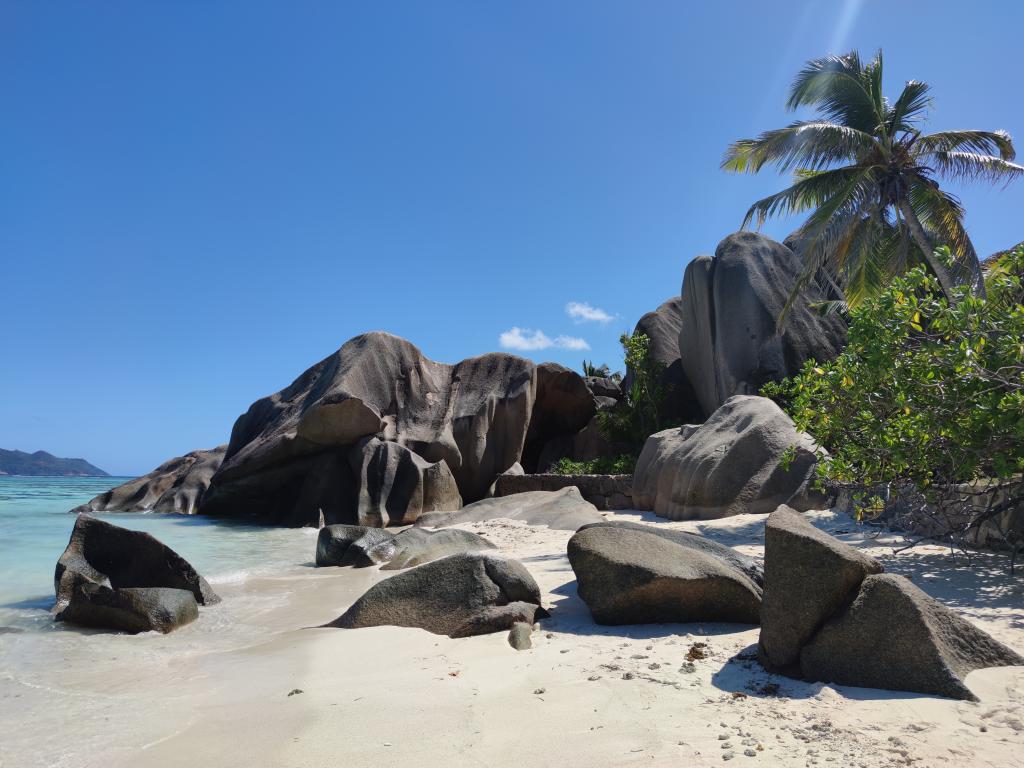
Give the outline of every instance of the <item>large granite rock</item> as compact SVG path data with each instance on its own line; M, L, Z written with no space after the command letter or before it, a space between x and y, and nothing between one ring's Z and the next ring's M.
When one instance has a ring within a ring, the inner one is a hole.
M402 570L453 555L469 552L484 551L496 549L495 545L476 533L459 529L428 530L421 528L410 528L398 533L389 544L391 549L390 557L381 570Z
M594 505L584 499L577 488L570 486L557 491L532 491L487 499L471 504L456 512L448 513L433 513L422 516L416 524L422 526L439 527L499 519L513 519L532 525L542 525L559 530L576 530L584 525L605 520Z
M595 398L602 398L614 400L618 400L622 395L621 382L614 378L609 377L587 376L585 380L586 385Z
M593 526L577 532L568 542L568 557L577 579L579 596L588 606L596 623L617 625L624 624L710 621L758 624L762 591L744 573L704 551L680 544L646 531L610 526Z
M379 527L412 524L425 512L441 510L456 510L463 506L456 481L445 461L429 462L401 444L372 437L359 442L350 452L350 462L356 475L358 488L357 514L359 524Z
M219 598L206 581L185 559L147 533L125 529L82 514L76 521L68 545L56 564L54 580L56 601L53 611L56 620L134 631L153 628L163 632L186 619L192 613L178 592L184 591L198 604L209 605L219 602ZM143 626L148 621L154 626Z
M198 605L192 592L183 589L161 588L128 588L114 589L97 584L81 583L73 590L69 601L60 615L60 620L80 626L103 629L110 629L132 633L151 631L166 633L198 619Z
M793 673L799 664L801 649L824 623L849 604L865 577L883 570L878 562L817 529L795 510L783 505L769 515L765 529L765 585L761 611L761 627L758 651L762 664L770 670Z
M197 511L212 476L223 460L227 445L223 445L209 450L198 450L167 461L148 474L130 481L105 492L73 510L72 513L95 512L127 512L150 511L166 513L191 514Z
M332 524L320 529L317 540L315 562L318 567L335 566L369 567L384 561L376 558L375 552L388 549L395 536L392 532L377 528L356 525Z
M764 383L794 375L808 358L823 361L834 358L845 344L846 326L840 316L823 316L810 305L825 298L810 285L795 302L779 334L777 322L803 265L799 257L784 245L754 232L739 232L726 237L717 247L715 257L699 256L688 264L684 275L678 351L686 375L704 412L710 414L736 394L756 394Z
M916 692L969 700L978 700L963 681L968 673L979 668L1024 665L1024 658L1000 643L929 596L903 577L879 573L865 578L850 608L826 624L802 650L799 663L806 679L857 686Z
M581 531L596 527L604 527L642 531L662 538L684 547L695 549L711 556L742 572L759 587L764 586L764 569L760 561L739 552L727 546L697 534L665 528L658 525L651 525L626 521L604 521L606 522L588 524L579 529Z
M665 393L660 416L666 421L702 421L706 416L684 369L680 356L680 336L683 332L683 300L677 296L664 301L657 309L642 316L634 328L634 334L645 334L649 340L649 355L664 367L659 383ZM621 387L623 397L630 392L634 379L634 371L628 368Z
M537 471L538 460L545 446L555 438L574 435L586 427L596 413L596 400L583 377L566 367L553 363L542 363L536 367L536 395L521 461L523 468L528 472Z
M811 491L816 446L808 435L798 432L787 415L771 400L755 396L734 396L717 409L703 425L666 430L648 437L634 472L633 499L635 506L672 519L715 518L744 513L767 513L784 503L802 509L821 502ZM784 466L784 459L791 448L796 449L788 466Z
M316 524L322 508L326 522L356 523L358 483L350 470L311 467L323 454L344 453L367 436L400 444L430 463L444 461L456 481L460 496L468 502L484 497L496 477L520 459L536 396L536 371L532 362L507 354L490 354L449 365L428 360L413 344L389 334L376 332L356 337L296 379L289 387L252 405L235 423L225 458L201 507L204 513L231 516L254 516L267 522L297 525ZM297 507L292 499L313 472L330 475L323 497Z
M495 555L475 552L454 555L404 571L374 585L341 616L326 626L345 628L356 628L386 625L421 628L434 633L456 637L508 630L519 620L533 625L535 618L548 615L542 608L539 588L529 572L517 561L500 558Z
M377 527L336 524L323 527L318 536L316 555L316 566L344 566L363 567L380 564L383 570L401 570L455 554L496 549L493 544L477 534L459 529L429 530L422 528L408 528L396 534Z

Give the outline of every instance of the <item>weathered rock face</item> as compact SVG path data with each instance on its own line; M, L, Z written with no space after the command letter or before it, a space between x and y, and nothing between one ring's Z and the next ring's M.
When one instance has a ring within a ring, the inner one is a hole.
M98 495L90 501L74 509L72 513L95 512L127 512L148 511L185 514L192 514L197 511L212 476L221 464L227 445L208 450L197 450L180 457L169 460L145 476L137 478Z
M399 443L373 438L365 438L350 451L350 462L356 475L359 489L358 493L357 510L359 524L381 527L391 524L402 525L412 524L425 512L460 509L463 504L456 481L445 461L429 462Z
M317 566L340 566L367 567L386 561L386 557L379 559L375 553L390 548L393 553L393 541L395 534L382 529L363 526L340 524L333 524L321 528L318 535L315 561Z
M83 515L77 519L67 547L57 562L54 579L56 596L55 619L134 632L152 629L167 631L179 622L190 619L191 611L178 593L184 590L195 603L207 605L219 602L219 598L207 583L185 559L149 534L129 530Z
M906 579L888 573L867 576L850 608L825 625L803 649L800 656L800 666L806 679L893 690L903 690L970 700L978 700L963 681L972 670L988 667L1024 665L1024 658L992 638L927 595Z
M800 513L783 505L769 515L765 530L765 587L761 611L761 629L759 643L759 656L765 668L792 673L798 667L801 649L823 624L845 607L856 593L865 577L882 572L882 566L875 560L842 543L811 525Z
M738 232L721 241L714 257L700 256L689 263L684 274L678 350L685 373L705 413L710 414L735 394L756 394L764 383L794 375L808 358L826 362L836 356L846 342L846 323L838 316L824 317L809 306L822 298L811 287L794 303L780 335L776 331L777 321L802 268L800 258L785 246L754 232Z
M613 378L608 377L586 376L585 381L586 385L595 398L605 398L613 400L618 400L621 396L621 382Z
M487 499L468 505L459 511L451 513L434 513L422 516L416 524L420 526L438 527L491 520L499 518L519 520L531 525L545 525L550 528L560 530L576 530L586 524L600 522L604 519L592 504L584 500L577 488L571 486L557 491L534 491Z
M635 529L609 526L592 526L575 533L568 543L568 556L577 579L579 595L590 609L595 621L600 624L626 624L706 621L758 623L762 591L743 573L705 551L682 545L652 533Z
M711 556L742 572L759 587L764 587L764 570L760 561L745 555L729 547L699 535L683 531L669 529L654 525L624 521L608 521L600 523L594 523L581 527L581 531L596 527L607 527L617 529L635 530L651 534L688 548L695 549Z
M69 602L60 615L60 620L81 626L104 629L110 629L132 633L155 631L166 633L198 619L198 606L193 593L187 590L166 588L129 588L113 589L97 584L81 583L73 590Z
M434 531L418 528L409 528L396 535L392 542L393 550L386 564L382 565L382 570L402 570L453 555L469 552L495 550L495 546L485 538L475 533L459 529L446 529Z
M755 396L734 396L722 405L703 425L662 431L648 438L637 464L634 475L633 502L638 509L654 510L657 515L673 519L714 518L744 513L767 513L784 503L802 509L819 501L809 491L815 460L815 445L808 435L798 432L786 414L771 400ZM796 452L786 469L783 459L792 446Z
M338 524L324 527L318 535L315 563L319 566L346 566L363 567L380 564L383 570L401 570L455 554L496 549L494 545L475 533L458 529L433 531L420 528L410 528L395 534L381 528Z
M665 367L659 382L667 391L662 410L662 417L667 420L692 421L702 421L706 415L685 372L680 356L680 337L683 332L683 303L681 297L673 297L662 303L657 309L642 316L635 327L633 335L641 333L650 339L649 354ZM621 388L623 393L628 393L632 385L634 375L632 370L627 370Z
M535 618L545 616L538 586L529 573L519 562L481 553L466 553L446 557L400 573L374 585L341 616L326 626L345 628L355 628L388 625L422 628L433 633L459 637L511 629L516 622L533 623Z
M565 367L554 363L543 363L536 367L536 397L531 416L521 463L526 472L536 471L539 458L545 446L555 438L574 435L586 427L596 413L596 400L582 376Z
M430 464L445 461L463 499L470 501L484 497L495 477L520 459L535 401L536 373L532 362L506 354L483 355L452 366L427 360L413 344L388 334L375 332L359 336L297 378L288 388L256 402L236 421L222 466L215 475L202 507L204 513L233 516L250 514L265 521L293 525L316 524L321 509L327 522L356 522L359 479L339 466L314 468L311 464L332 453L344 455L358 442L372 435L408 449ZM303 486L315 497L308 478L315 474L321 478L322 496L297 505L294 500Z

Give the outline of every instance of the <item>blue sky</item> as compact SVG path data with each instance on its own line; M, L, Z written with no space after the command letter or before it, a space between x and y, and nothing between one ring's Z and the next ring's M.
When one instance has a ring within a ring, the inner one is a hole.
M143 473L172 455L226 441L237 415L360 332L379 328L411 339L431 358L451 362L510 344L529 357L577 366L584 357L621 366L617 335L679 289L684 266L737 228L750 201L784 186L780 176L728 176L717 168L727 143L791 121L783 106L788 84L804 59L854 48L886 51L886 91L894 95L908 78L927 80L935 91L931 128L1004 128L1024 140L1024 104L1007 85L1021 81L1022 67L1013 34L1024 16L1014 3L974 2L967 20L960 4L819 1L790 3L576 2L238 2L186 0L47 3L9 0L0 5L0 320L4 333L0 388L0 447L84 457L113 473ZM968 228L982 254L1024 239L1024 184L1006 190L956 189L968 208ZM963 35L963 24L990 23L985 35ZM779 238L796 226L792 220L765 228Z

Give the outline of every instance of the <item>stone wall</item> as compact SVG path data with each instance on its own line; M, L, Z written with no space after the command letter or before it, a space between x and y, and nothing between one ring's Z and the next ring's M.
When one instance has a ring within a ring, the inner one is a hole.
M531 491L554 491L570 486L576 486L584 498L600 510L633 509L632 492L632 475L570 475L548 474L504 474L498 477L495 486L495 496L504 496Z

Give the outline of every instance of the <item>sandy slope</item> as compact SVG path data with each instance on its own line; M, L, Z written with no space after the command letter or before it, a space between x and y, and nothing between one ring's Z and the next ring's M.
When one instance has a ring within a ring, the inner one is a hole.
M27 734L0 747L3 767L42 764L27 741L34 729L46 728L62 764L80 766L487 766L596 766L813 765L1024 766L1024 669L982 670L967 680L983 701L978 704L881 691L807 684L765 674L751 658L757 628L710 624L603 628L594 624L577 596L564 548L569 534L507 520L468 525L525 562L540 584L554 615L535 633L533 650L513 652L503 634L455 641L416 630L386 627L360 630L300 629L334 619L378 574L368 570L298 568L276 577L221 590L236 639L220 647L182 631L166 638L141 661L126 638L83 665L80 636L58 681L9 680L0 692L18 692ZM1004 559L980 555L974 568L956 567L938 547L922 547L892 557L892 540L871 540L842 515L813 513L815 523L875 555L1019 651L1024 651L1024 579L1007 576ZM711 522L658 524L699 531L751 554L760 554L764 515ZM282 598L247 608L247 594ZM704 659L687 656L697 643L706 643ZM620 514L617 518L655 520L638 514ZM199 622L215 620L212 608ZM18 723L8 712L1 724Z

